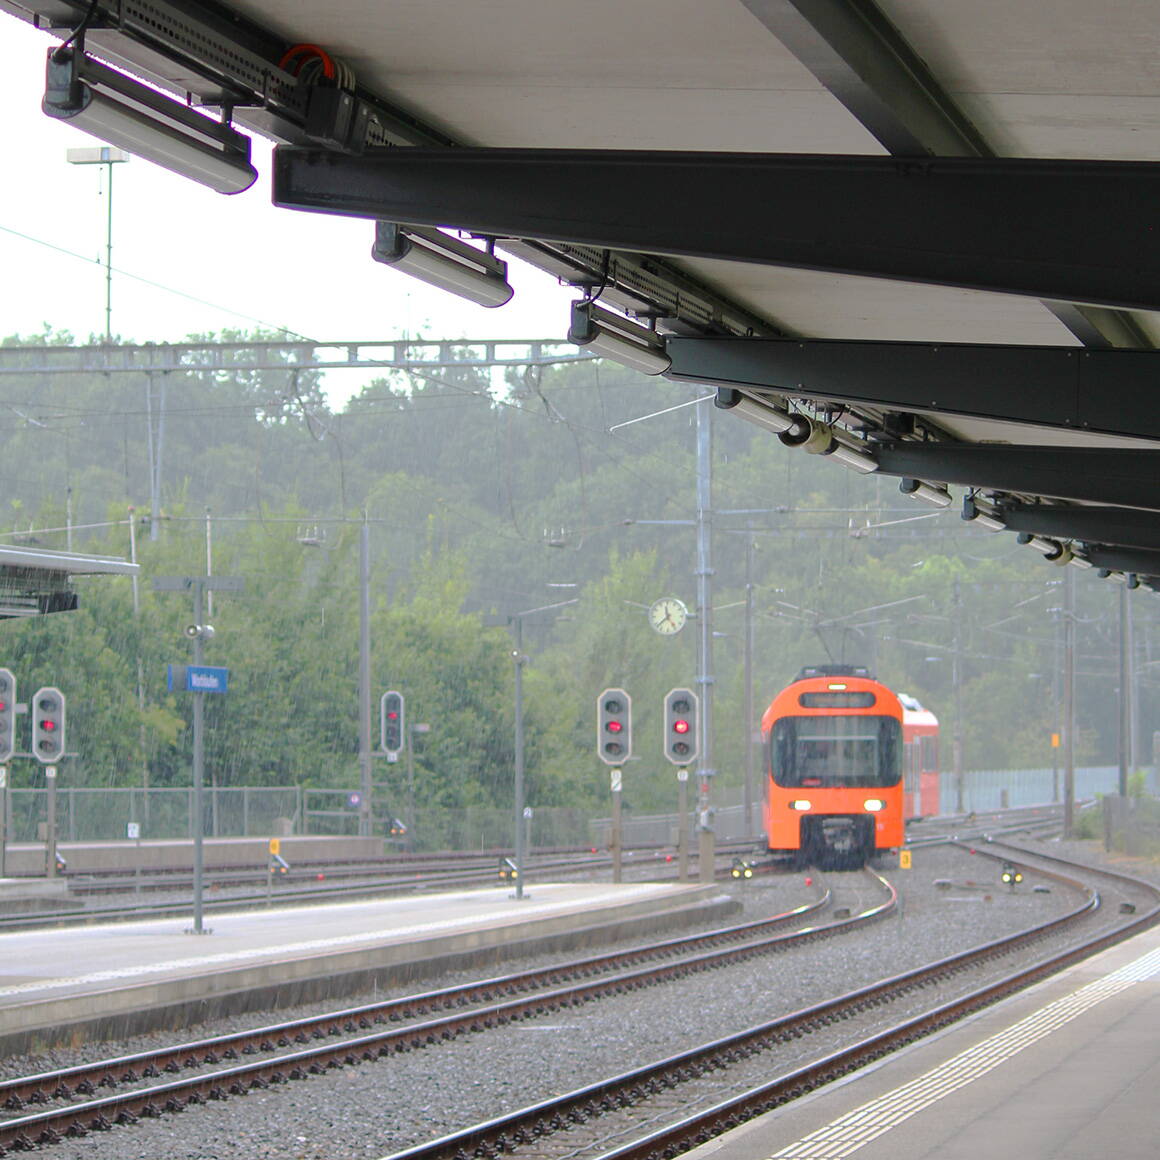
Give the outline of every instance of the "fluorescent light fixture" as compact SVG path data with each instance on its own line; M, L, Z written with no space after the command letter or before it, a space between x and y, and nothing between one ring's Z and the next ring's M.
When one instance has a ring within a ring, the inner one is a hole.
M835 437L832 441L830 448L821 453L851 469L863 474L875 473L879 465L875 459L841 441Z
M715 402L717 408L730 411L745 420L778 435L786 432L804 428L807 419L758 401L732 388L719 388Z
M1095 566L1085 557L1074 552L1069 562L1072 565L1082 570L1090 570Z
M507 280L507 263L492 254L434 228L405 226L377 220L372 256L376 261L391 266L420 280L488 308L495 308L506 304L513 296L514 290Z
M1043 554L1048 561L1061 565L1069 563L1073 556L1069 548L1060 542L1024 532L1017 535L1017 541L1021 544L1029 546Z
M901 479L899 491L937 507L944 508L950 505L952 497L948 490L909 477Z
M1125 585L1129 590L1133 590L1139 587L1140 581L1136 574L1117 571L1111 571L1107 569L1101 569L1097 572L1100 578L1109 579L1116 583Z
M671 360L666 351L664 338L651 329L605 309L592 302L573 302L568 340L583 348L613 360L647 375L657 375L665 372L671 367Z
M1001 531L1006 530L1006 525L996 514L994 508L972 497L964 496L961 517L965 521L971 522L992 531Z
M128 152L223 193L232 194L250 188L258 174L250 162L250 139L223 123L217 122L90 58L75 49L58 47L48 51L46 90L42 104L43 111Z

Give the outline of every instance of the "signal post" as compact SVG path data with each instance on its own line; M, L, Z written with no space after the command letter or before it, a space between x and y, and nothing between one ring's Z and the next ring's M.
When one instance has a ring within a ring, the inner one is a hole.
M47 808L45 852L47 878L55 878L57 873L56 829L57 783L57 764L65 754L65 696L56 687L43 687L34 694L32 705L32 755L45 766Z
M619 883L622 878L621 798L623 764L631 757L632 739L631 714L631 698L624 689L612 688L603 691L597 699L597 752L600 759L610 767L610 786L612 797L612 816L610 846L613 862L613 883Z
M688 786L689 767L699 754L699 699L696 693L686 688L673 688L664 698L663 714L664 724L663 749L665 758L677 767L678 789L678 871L681 882L688 880L689 842Z

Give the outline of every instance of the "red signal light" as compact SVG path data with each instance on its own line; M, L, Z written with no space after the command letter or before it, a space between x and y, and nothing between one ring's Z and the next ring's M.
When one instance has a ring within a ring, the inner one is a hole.
M690 724L687 720L679 719L673 722L673 731L679 734L685 734L689 732L690 728Z
M48 718L41 721L40 726L43 731L50 732L55 731L56 727L56 723Z
M617 720L612 720L606 723L606 731L613 733L620 733L623 729L623 723Z

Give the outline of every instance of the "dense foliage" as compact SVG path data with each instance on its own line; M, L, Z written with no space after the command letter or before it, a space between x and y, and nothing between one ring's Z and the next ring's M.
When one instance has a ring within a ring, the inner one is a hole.
M0 662L17 672L22 691L56 683L69 694L72 785L186 785L190 776L188 701L165 690L165 664L187 660L188 597L153 590L152 577L204 574L209 530L214 574L243 576L245 591L216 595L206 663L230 666L231 693L209 700L209 766L218 785L357 786L359 523L368 520L372 550L373 688L405 690L411 719L432 724L414 752L418 805L468 806L509 802L513 756L513 631L522 632L528 801L603 809L607 780L593 753L594 696L606 685L633 693L637 759L625 774L625 805L643 810L672 810L675 783L659 747L660 699L670 686L695 684L697 621L669 640L648 628L643 607L670 592L696 606L696 407L666 410L706 393L592 362L507 375L467 367L374 379L338 410L326 398L339 385L301 368L169 375L20 373L0 380L5 540L128 557L133 527L142 572L136 598L127 578L79 579L79 612L5 623ZM961 704L967 769L1052 765L1051 734L1058 731L1063 574L1007 535L988 534L900 497L894 480L860 476L792 450L747 424L718 413L712 419L713 764L724 784L738 785L744 770L746 585L752 584L755 711L804 663L837 659L872 664L889 684L920 697L952 731ZM1116 761L1117 587L1083 573L1078 580L1080 761ZM1156 617L1151 594L1132 596L1141 669L1141 738L1158 726L1149 690ZM67 336L50 334L5 342L38 365L33 343L67 344ZM150 527L150 462L157 457L163 519ZM668 410L646 421L610 431L624 421Z

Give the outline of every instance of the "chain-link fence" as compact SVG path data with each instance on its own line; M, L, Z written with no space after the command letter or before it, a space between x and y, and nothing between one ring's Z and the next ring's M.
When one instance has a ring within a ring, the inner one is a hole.
M205 788L203 834L208 837L260 837L300 835L358 835L360 798L358 791L285 787ZM56 795L58 842L114 841L127 839L131 833L144 840L179 840L193 837L193 789L109 789L59 788ZM507 849L515 843L513 809L472 807L464 809L416 809L410 836L402 833L407 819L376 810L373 834L408 845L417 850ZM530 841L539 848L577 847L592 844L590 817L585 811L563 808L536 809L529 824ZM8 790L9 814L8 841L15 843L43 841L47 809L45 788Z
M1061 767L1051 768L1045 767L1035 769L970 771L965 774L963 788L963 810L979 812L1003 808L1036 805L1063 801L1064 773ZM1075 801L1090 800L1100 795L1117 793L1119 785L1119 766L1099 766L1075 768ZM957 787L952 773L943 770L941 784L941 813L950 813L957 809ZM1155 795L1160 793L1156 768L1149 767L1138 772L1144 791Z
M193 835L193 789L104 789L64 788L56 790L58 842L108 841L127 838L131 824L136 826L138 837L151 840L188 839ZM297 787L208 788L204 795L204 835L217 837L264 836L299 832L298 820L302 815L302 791ZM16 842L42 841L47 793L46 789L9 789L9 841Z
M205 788L203 834L213 837L261 837L299 835L357 835L360 797L357 790L274 787ZM57 790L58 841L67 842L126 840L131 823L142 840L188 839L194 834L192 789L106 789L62 788ZM508 849L514 844L514 821L512 808L416 809L413 816L385 813L376 799L373 834L421 851ZM963 780L963 808L970 812L1062 801L1063 777L1061 769L968 771ZM528 831L529 848L608 847L611 819L564 807L542 807L534 809ZM43 841L46 789L9 788L9 842ZM637 815L626 809L622 818L624 848L673 845L676 840L677 814ZM721 841L750 838L740 787L713 786L714 829ZM1116 766L1076 768L1075 799L1082 801L1117 793L1119 772ZM958 790L952 774L942 773L941 809L945 814L956 810ZM1160 797L1160 778L1152 766L1134 775L1140 793ZM756 825L760 826L759 802L753 811Z

